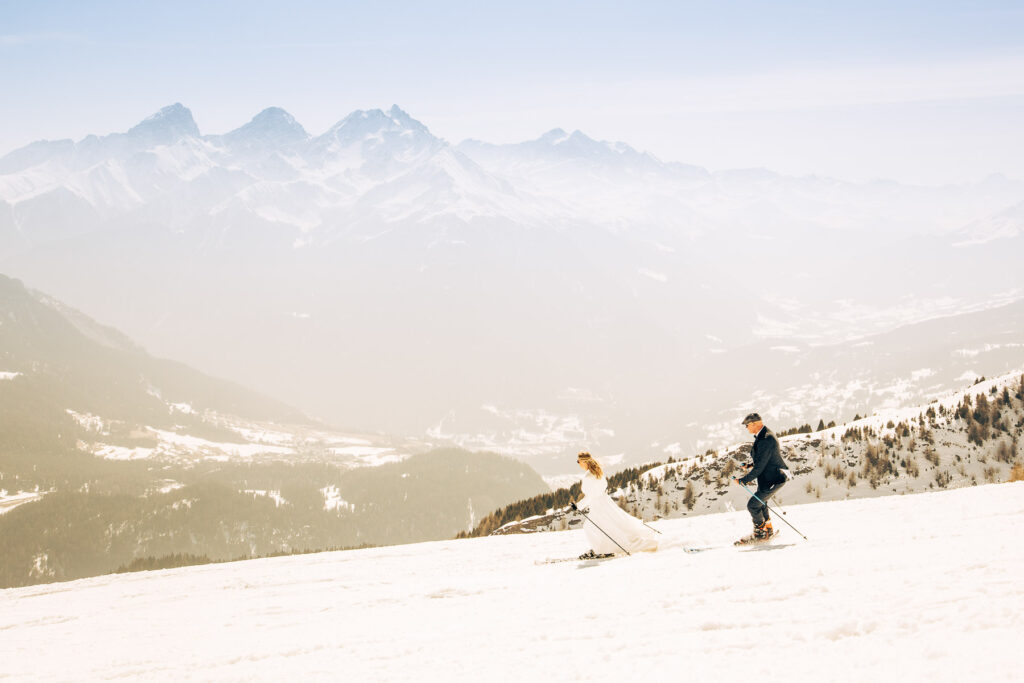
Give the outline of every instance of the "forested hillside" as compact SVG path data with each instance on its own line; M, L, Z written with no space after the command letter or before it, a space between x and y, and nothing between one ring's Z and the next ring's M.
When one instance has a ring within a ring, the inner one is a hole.
M156 445L155 430L242 442L242 437L203 418L206 410L256 420L275 420L312 424L311 420L292 408L229 383L209 377L178 363L151 357L114 330L105 327L43 295L25 288L20 282L0 275L0 370L6 377L0 384L0 488L11 490L88 488L116 492L139 492L152 480L145 467L132 463L114 465L100 458L82 457L96 437L88 422L102 424L104 444L126 448Z
M476 525L478 511L492 508L546 490L544 482L529 466L501 456L451 449L414 456L404 462L349 471L330 465L295 465L280 463L261 465L202 464L188 470L172 470L173 474L188 483L181 488L144 495L133 495L59 490L0 515L0 535L5 550L0 562L0 587L72 579L114 571L139 559L151 558L155 566L170 555L184 554L216 560L309 550L402 543L449 538Z
M969 388L928 404L858 419L848 424L826 426L823 419L816 430L808 426L779 430L784 459L796 476L775 498L780 504L904 494L998 482L1024 478L1024 376L1016 373L991 380L980 379ZM647 520L741 509L749 494L730 482L740 464L749 462L749 441L720 452L714 450L685 459L647 465L608 475L609 491L625 511ZM511 504L487 514L468 536L556 530L578 527L583 519L565 508L570 499L579 498L579 483L572 487Z

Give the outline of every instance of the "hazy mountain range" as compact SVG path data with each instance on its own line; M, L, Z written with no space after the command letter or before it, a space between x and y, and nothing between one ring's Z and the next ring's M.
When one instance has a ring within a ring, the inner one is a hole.
M282 109L266 109L246 125L223 135L202 135L187 108L175 103L124 133L33 144L0 158L0 268L122 330L149 350L253 387L341 427L507 447L547 472L562 471L564 454L586 445L642 462L654 449L700 447L751 401L785 419L848 418L884 403L890 382L907 377L906 399L949 388L945 359L965 360L962 372L995 374L1019 365L1020 315L978 313L1020 298L1024 183L996 176L974 185L930 188L881 181L859 185L821 177L787 177L761 169L720 172L660 160L647 152L557 129L522 144L449 143L398 108L353 112L321 135L312 135ZM927 320L973 312L983 317L938 327L909 327L911 338L870 337ZM798 389L822 383L866 387L863 399ZM930 355L912 357L922 343Z

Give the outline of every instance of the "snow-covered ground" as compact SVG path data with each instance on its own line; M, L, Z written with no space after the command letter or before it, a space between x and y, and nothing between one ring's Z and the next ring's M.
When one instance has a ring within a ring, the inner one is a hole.
M9 493L5 490L0 490L0 514L3 514L19 506L42 498L45 492L25 492Z
M331 485L320 490L323 495L325 500L324 505L324 510L342 510L355 511L355 505L343 499L337 486Z
M1018 646L1024 633L1024 593L1019 523L1024 513L1024 482L922 494L791 506L788 517L812 540L804 542L786 527L773 546L741 550L730 543L750 526L745 511L658 522L663 544L659 552L584 567L575 562L536 566L535 559L573 555L586 549L581 531L494 537L282 558L107 577L0 591L1 677L13 680L90 680L113 678L153 680L605 680L628 681L725 680L844 681L889 680L1021 680ZM713 550L688 554L684 548L705 546Z
M236 435L235 440L223 442L148 426L139 428L134 436L150 439L153 445L120 446L104 442L111 436L111 421L101 416L78 412L68 409L67 413L91 435L91 441L79 441L79 449L109 460L154 460L183 463L205 460L228 462L245 461L329 462L344 467L371 467L404 460L412 454L428 449L420 442L406 438L398 447L391 445L392 438L379 435L356 436L305 426L254 422L209 411L202 412L202 420L213 426ZM167 403L171 413L197 414L190 404Z
M275 502L275 506L279 507L282 505L287 505L288 501L281 496L280 491L274 491L251 489L247 489L240 492L253 495L255 497L267 497L271 499Z

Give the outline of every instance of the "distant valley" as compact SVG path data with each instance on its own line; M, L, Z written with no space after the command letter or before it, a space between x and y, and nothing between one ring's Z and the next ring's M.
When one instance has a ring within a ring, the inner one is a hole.
M214 560L325 548L397 543L444 538L474 526L481 515L510 500L548 490L542 479L526 465L492 454L430 448L430 444L336 431L287 406L235 385L197 372L181 364L154 358L119 333L12 279L0 276L0 457L0 535L4 545L0 584L7 587L107 573L139 559L184 555Z

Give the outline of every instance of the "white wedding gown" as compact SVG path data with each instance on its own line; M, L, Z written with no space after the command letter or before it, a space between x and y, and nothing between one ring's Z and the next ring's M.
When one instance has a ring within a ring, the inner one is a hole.
M590 509L586 514L588 519L584 521L584 531L592 550L597 554L616 553L621 554L623 548L630 553L656 550L658 546L656 532L644 525L641 521L622 510L606 492L607 483L604 478L597 478L588 473L582 479L581 485L584 496L576 505L581 510Z

